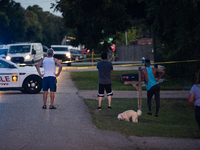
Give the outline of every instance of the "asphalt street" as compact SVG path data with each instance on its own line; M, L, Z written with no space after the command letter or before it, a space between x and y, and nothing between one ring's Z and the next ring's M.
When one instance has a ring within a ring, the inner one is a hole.
M127 137L117 132L100 130L93 124L92 119L86 105L84 103L80 94L70 76L70 71L64 69L58 79L58 86L55 98L55 105L58 109L54 110L46 109L47 110L42 109L43 101L43 92L36 94L26 94L16 91L12 91L0 92L0 150L119 150L142 149L186 149L191 150L200 148L200 139L184 139L152 137L137 137L135 136ZM48 103L50 102L50 98L48 96Z

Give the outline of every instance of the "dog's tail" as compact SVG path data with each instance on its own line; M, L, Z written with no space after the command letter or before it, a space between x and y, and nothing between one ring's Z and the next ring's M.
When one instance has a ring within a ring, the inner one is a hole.
M138 109L137 111L137 115L140 116L142 115L142 111Z

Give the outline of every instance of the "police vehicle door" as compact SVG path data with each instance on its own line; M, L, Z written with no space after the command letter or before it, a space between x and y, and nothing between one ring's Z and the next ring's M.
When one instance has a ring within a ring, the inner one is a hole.
M3 60L0 60L0 88L5 88L3 87L7 88L16 87L20 87L19 74L18 68L14 66L14 65L7 62Z

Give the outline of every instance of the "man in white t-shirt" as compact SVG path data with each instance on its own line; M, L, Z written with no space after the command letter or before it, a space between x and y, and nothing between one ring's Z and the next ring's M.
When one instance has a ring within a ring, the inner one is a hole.
M56 77L58 77L59 76L61 71L62 71L62 67L61 63L57 59L53 57L54 53L53 49L48 49L47 53L47 57L43 58L38 64L36 67L38 72L41 77L43 77L43 89L44 93L43 96L44 104L42 108L42 109L46 109L46 105L48 90L50 87L50 93L51 103L49 109L58 109L53 105L54 99L54 92L56 92ZM44 74L41 73L39 67L42 66L43 63L44 70ZM57 64L59 67L59 69L57 73L54 72L56 72L56 68L55 64Z

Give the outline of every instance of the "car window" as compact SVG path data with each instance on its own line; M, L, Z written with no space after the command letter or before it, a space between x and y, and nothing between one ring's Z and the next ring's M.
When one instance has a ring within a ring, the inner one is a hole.
M72 51L72 54L77 54L77 52L76 51Z
M1 49L0 47L0 55L5 54L7 54L8 49Z
M30 45L22 45L18 46L10 46L9 53L25 53L30 52Z
M53 47L51 48L55 51L68 51L68 48L66 47Z
M72 54L81 54L81 52L77 51L72 51Z
M46 52L47 52L48 48L45 46L43 46L43 51Z
M2 60L0 60L0 68L11 68L11 64L6 62Z

